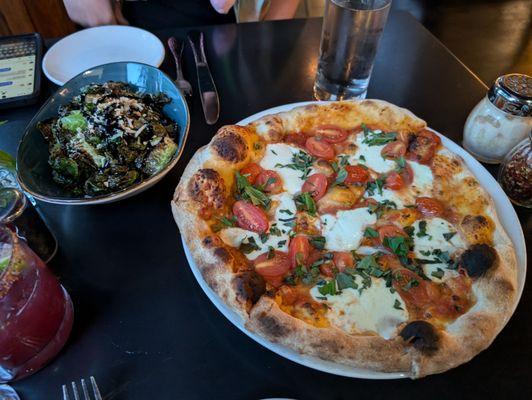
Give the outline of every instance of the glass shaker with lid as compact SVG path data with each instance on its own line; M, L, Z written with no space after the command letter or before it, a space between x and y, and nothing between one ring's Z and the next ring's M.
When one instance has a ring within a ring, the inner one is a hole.
M509 151L518 143L526 138L532 127L532 77L521 74L511 74L498 77L486 95L471 112L464 127L463 147L479 160L483 162L496 164L501 162Z
M499 182L512 202L515 204L530 208L532 208L532 129L529 133L529 137L525 139L513 148L508 154L501 165L498 177Z

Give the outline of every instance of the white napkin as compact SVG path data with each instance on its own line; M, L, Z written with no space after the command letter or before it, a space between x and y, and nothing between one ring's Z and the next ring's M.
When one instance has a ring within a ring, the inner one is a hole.
M213 7L217 12L225 15L234 4L236 0L210 0L211 3Z

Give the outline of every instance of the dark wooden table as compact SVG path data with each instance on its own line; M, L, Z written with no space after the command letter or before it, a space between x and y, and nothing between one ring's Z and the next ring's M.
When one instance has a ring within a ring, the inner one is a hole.
M441 399L532 398L532 289L528 285L515 315L490 348L465 365L445 373L418 380L371 381L334 376L303 367L282 358L255 343L227 321L208 300L195 280L186 262L178 232L171 215L169 202L185 165L197 149L208 142L219 126L232 123L261 110L277 105L311 99L321 27L321 20L297 20L271 23L217 26L202 28L206 35L208 58L221 96L221 119L214 127L205 125L198 96L194 97L191 107L192 120L188 144L179 165L158 185L137 197L108 205L77 207L40 205L59 241L61 249L50 265L72 295L76 316L73 332L67 346L49 366L29 378L14 384L24 399L59 399L61 384L94 374L106 399L256 399L268 397L287 397L300 399L403 398ZM432 36L407 13L392 13L378 56L368 96L383 99L407 108L428 121L432 127L460 143L465 118L477 101L485 95L486 87ZM24 127L37 108L30 107L0 114L8 123L0 128L0 148L14 153ZM530 233L531 214L521 208L518 213L525 228ZM195 82L191 53L187 50L185 62L191 81ZM170 35L185 37L185 29L157 32L163 40ZM174 73L168 56L162 70Z

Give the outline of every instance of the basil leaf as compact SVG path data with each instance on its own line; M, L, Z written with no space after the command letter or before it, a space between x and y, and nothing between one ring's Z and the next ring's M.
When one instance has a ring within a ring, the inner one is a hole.
M439 279L442 279L444 275L444 271L440 268L437 268L437 270L431 272L431 276L435 277Z
M310 238L309 241L312 246L318 250L322 250L324 249L326 240L325 237L321 236L314 236Z
M457 232L449 232L447 233L443 233L443 236L445 240L449 241L455 236Z
M335 280L331 280L323 285L318 287L318 291L324 296L329 295L335 295L338 293L336 287L336 282Z
M371 238L375 238L379 236L377 231L375 229L368 227L367 227L364 232L364 237Z
M397 299L395 299L394 306L393 304L394 309L400 310L404 310L403 309L399 300Z
M316 205L310 193L309 192L305 192L293 198L296 204L297 209L301 211L305 211L314 216L316 213Z

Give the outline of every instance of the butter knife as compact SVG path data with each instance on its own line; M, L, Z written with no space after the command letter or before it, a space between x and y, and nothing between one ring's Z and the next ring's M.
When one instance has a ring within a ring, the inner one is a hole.
M218 121L220 107L218 93L207 62L204 46L204 37L203 32L197 31L192 31L188 33L187 38L192 49L195 61L198 81L198 88L200 93L200 97L205 118L207 124L212 125Z

